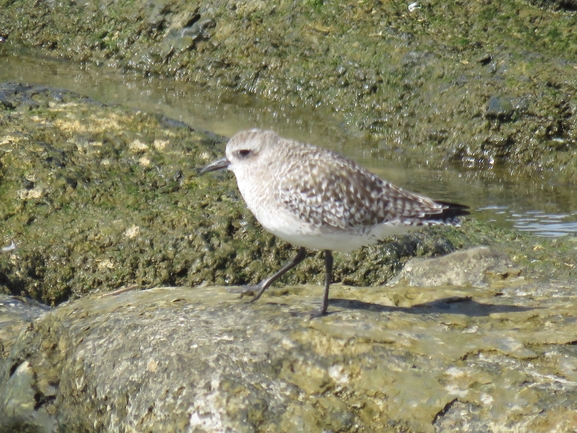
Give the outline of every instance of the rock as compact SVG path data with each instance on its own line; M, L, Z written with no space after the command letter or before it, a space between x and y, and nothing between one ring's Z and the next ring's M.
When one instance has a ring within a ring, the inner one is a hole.
M463 286L468 285L482 287L495 280L502 280L519 276L521 272L513 263L506 254L489 247L483 246L455 252L439 258L423 259L419 258L411 259L396 278L391 281L391 285L401 282L410 286L427 287L449 285Z
M0 357L5 358L10 352L12 342L15 341L19 333L24 326L40 316L50 310L50 308L31 299L16 297L0 294Z
M503 120L508 120L514 115L515 109L511 98L501 97L496 97L494 96L489 99L487 109L484 115L488 118L495 118Z
M192 432L413 431L417 432L468 431L468 420L480 431L490 431L494 426L536 432L565 431L572 419L571 407L577 396L577 347L573 344L577 330L577 286L566 286L554 298L536 289L535 283L525 283L524 289L509 296L488 288L397 287L361 288L334 286L328 316L311 320L308 315L323 289L318 285L273 289L254 305L219 287L192 288L164 288L127 292L114 296L91 296L58 307L25 326L0 366L0 431L56 432L61 425L69 431L175 431Z
M181 51L191 49L194 47L198 40L208 40L210 37L209 30L215 26L214 20L210 18L206 18L196 22L190 26L179 29L171 29L162 43L164 53L170 52L173 50Z
M26 426L33 431L52 431L56 427L53 417L48 414L45 409L29 410L34 407L35 401L34 372L28 362L24 361L13 371L7 383L0 382L2 398L0 402L0 414L11 413L8 417L0 416L0 431L23 431L22 427ZM4 360L8 357L13 344L24 327L51 309L30 299L19 298L0 294L0 359Z
M577 0L531 0L531 3L539 7L548 8L555 10L562 10L573 11L577 10Z

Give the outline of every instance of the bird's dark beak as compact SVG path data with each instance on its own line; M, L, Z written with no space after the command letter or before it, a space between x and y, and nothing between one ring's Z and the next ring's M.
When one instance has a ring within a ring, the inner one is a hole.
M222 158L214 161L202 168L199 173L201 175L208 172L219 170L227 168L230 164L230 163L226 157Z

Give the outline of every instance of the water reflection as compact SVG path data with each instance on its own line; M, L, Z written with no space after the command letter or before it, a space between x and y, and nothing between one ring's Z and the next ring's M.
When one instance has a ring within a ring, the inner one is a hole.
M69 89L106 103L116 103L133 108L163 114L198 128L229 136L240 130L256 127L273 129L282 135L334 149L354 159L389 181L409 189L440 199L464 203L472 206L474 217L492 221L501 226L511 227L540 236L554 237L577 233L577 197L570 192L575 188L556 181L555 173L541 173L533 178L520 180L504 167L495 167L485 170L450 167L437 161L404 161L400 163L398 158L367 143L362 134L336 114L325 109L300 108L280 104L252 96L235 94L222 90L200 88L189 83L140 76L135 73L119 73L116 69L89 64L81 65L71 62L40 57L34 53L12 50L7 43L0 45L0 81L19 81Z
M547 237L557 237L568 234L577 233L577 212L573 212L565 214L553 214L542 211L534 210L530 210L523 212L516 211L511 209L507 206L500 206L492 205L480 208L477 210L492 215L487 220L504 226L503 222L508 222L516 229L523 232L529 232L538 236Z

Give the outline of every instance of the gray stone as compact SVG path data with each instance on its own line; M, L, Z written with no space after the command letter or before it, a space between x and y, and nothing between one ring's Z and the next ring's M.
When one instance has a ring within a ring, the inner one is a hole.
M485 286L490 282L520 277L521 271L513 263L506 254L489 247L483 246L460 251L438 258L423 259L419 258L411 259L396 278L391 281L391 285L402 283L411 286L425 287L449 285L462 286L468 285L481 287Z

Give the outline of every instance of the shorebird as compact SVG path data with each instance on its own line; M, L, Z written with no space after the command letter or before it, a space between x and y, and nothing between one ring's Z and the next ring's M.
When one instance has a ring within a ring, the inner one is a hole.
M207 165L201 170L200 174L222 169L230 169L234 174L241 194L250 210L265 229L279 238L299 247L296 256L278 271L255 286L247 286L244 291L257 293L251 301L256 301L272 283L301 262L306 257L306 249L323 250L326 268L324 291L321 308L312 315L319 316L326 314L333 267L332 251L347 252L362 246L372 244L386 237L404 233L425 226L442 224L459 225L459 217L469 214L467 206L432 199L402 189L380 178L354 162L332 151L281 137L272 131L253 129L240 132L232 137L226 147L226 156Z

